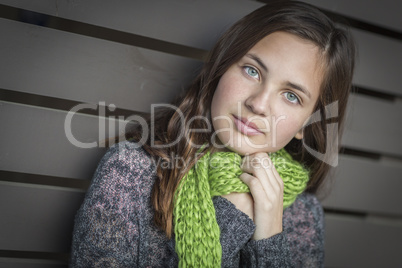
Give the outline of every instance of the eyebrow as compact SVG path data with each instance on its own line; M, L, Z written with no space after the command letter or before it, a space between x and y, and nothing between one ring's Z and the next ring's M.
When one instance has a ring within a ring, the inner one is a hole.
M262 69L266 72L268 72L268 69L261 59L261 57L260 59L257 55L249 53L250 54L245 55L248 57L252 59L258 63Z
M311 95L309 91L302 86L296 83L290 82L288 81L286 85L287 86L302 92L303 93L310 98L311 98ZM249 53L250 54L246 54L246 56L252 59L258 63L262 69L266 72L268 72L268 70L267 66L263 63L262 59L257 56L257 55Z
M311 95L309 91L307 90L302 86L301 85L290 82L287 82L287 86L300 91L304 93L307 97L311 98Z

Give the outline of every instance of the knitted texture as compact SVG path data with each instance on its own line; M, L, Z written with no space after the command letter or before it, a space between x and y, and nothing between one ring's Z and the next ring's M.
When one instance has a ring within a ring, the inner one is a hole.
M174 219L174 228L176 244L176 251L179 257L179 267L221 267L221 261L222 251L220 243L220 230L215 217L215 210L211 197L228 194L234 192L249 192L249 187L238 178L243 173L240 167L241 163L241 156L232 152L219 152L212 155L212 157L208 151L183 178L175 194ZM292 158L283 148L281 150L270 155L271 160L282 179L284 183L284 197L283 204L285 208L291 205L300 193L302 193L306 187L309 177L308 171L299 163Z

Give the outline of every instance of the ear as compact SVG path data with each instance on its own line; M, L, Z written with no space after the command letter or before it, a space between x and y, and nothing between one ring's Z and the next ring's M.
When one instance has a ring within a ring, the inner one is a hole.
M303 137L303 128L301 129L296 133L295 138L301 140Z

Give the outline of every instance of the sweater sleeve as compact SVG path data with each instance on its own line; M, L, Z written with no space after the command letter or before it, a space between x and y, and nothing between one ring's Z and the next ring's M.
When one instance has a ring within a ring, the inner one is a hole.
M215 197L214 202L216 213L217 221L220 227L221 233L220 239L222 247L222 267L278 267L282 268L286 267L290 267L289 249L286 237L283 232L268 239L260 240L256 241L250 240L255 230L255 225L251 219L247 215L236 208L231 202L224 198L220 197Z
M324 218L324 214L322 206L315 196L311 194L304 193L296 200L292 206L285 210L284 225L285 226L284 231L286 235L292 259L292 267L324 267L324 239L325 233Z
M266 239L248 242L241 252L241 266L246 267L323 267L324 255L324 216L322 208L315 196L308 194L301 194L298 198L289 208L284 211L283 222L283 232Z
M240 250L243 248L253 235L255 228L253 221L244 213L239 210L229 201L222 197L218 196L213 198L217 222L220 227L220 240L222 248L222 267L238 267L240 260Z
M284 211L283 218L283 232L266 239L258 240L250 240L255 229L253 221L245 214L239 210L229 201L221 197L214 198L214 202L217 220L221 230L222 260L222 267L323 267L324 255L324 215L321 205L314 195L304 193L300 195L292 205Z
M138 155L128 155L129 150L123 147L129 144L125 144L113 147L104 155L94 175L91 186L87 193L84 201L76 216L72 246L71 267L138 267L138 257L141 253L139 246L141 218L140 212L144 202L141 196L141 191L138 180L142 176L148 177L144 173L149 172L150 164L141 162Z

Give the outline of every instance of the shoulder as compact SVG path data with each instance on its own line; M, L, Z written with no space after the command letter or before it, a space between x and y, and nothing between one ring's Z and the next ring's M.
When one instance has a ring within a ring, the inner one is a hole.
M292 219L294 221L308 221L317 225L323 226L324 214L322 206L320 202L314 194L304 192L298 196L294 203L284 211L284 217Z
M302 213L311 213L315 215L315 216L319 216L323 214L323 210L322 206L320 202L315 195L310 193L304 192L298 196L294 203L289 207L289 211L295 213L295 212Z
M149 239L142 236L151 232L149 227L152 220L151 192L155 179L155 166L149 154L142 148L133 143L127 141L116 144L109 148L101 160L95 173L90 187L81 206L76 215L73 237L72 262L78 264L82 261L80 266L92 267L110 260L111 264L117 262L122 266L138 262L138 256L132 253L141 252L140 248L149 243Z
M153 159L142 147L135 143L126 141L112 145L107 151L100 162L97 171L106 167L110 168L113 167L118 169L122 169L121 171L131 172L134 171L153 171L155 162Z
M129 194L131 197L149 195L150 192L155 180L155 161L143 148L132 142L125 141L114 145L109 148L101 160L96 170L89 190L87 195L100 195L112 197L119 199Z

